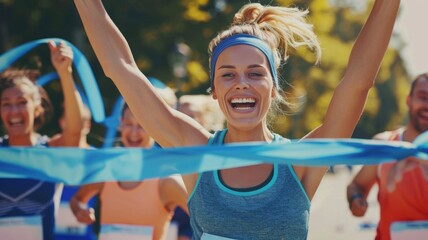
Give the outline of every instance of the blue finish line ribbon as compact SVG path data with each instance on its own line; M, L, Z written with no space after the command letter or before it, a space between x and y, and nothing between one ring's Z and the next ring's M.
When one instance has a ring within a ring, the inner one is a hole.
M423 158L428 158L428 146L402 142L397 142L355 139L311 139L313 140L295 141L288 143L249 143L190 147L141 149L137 148L116 148L94 149L64 148L0 147L0 178L32 178L46 181L61 182L70 185L78 185L97 182L112 181L135 181L158 177L164 177L174 174L186 174L252 165L263 163L271 163L316 166L327 166L340 164L355 165L363 164L367 165L378 164L382 162L399 160L409 156L417 156Z

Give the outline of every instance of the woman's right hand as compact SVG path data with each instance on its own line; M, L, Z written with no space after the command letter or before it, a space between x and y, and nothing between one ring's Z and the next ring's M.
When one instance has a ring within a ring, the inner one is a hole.
M93 208L85 208L87 209L81 208L75 214L76 219L81 223L88 224L92 224L94 221L95 223L95 212Z
M367 210L368 206L368 204L366 198L362 197L353 198L349 204L351 205L349 206L351 211L354 216L360 217L364 216Z

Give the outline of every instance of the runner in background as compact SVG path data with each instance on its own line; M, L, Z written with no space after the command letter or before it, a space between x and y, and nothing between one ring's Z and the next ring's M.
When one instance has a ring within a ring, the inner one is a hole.
M71 48L64 42L57 44L53 42L48 43L51 55L51 61L59 76L64 97L64 104L65 108L64 117L67 127L55 139L40 135L37 131L49 118L52 112L52 107L49 99L45 91L35 83L37 75L35 71L27 69L8 69L0 74L0 108L2 124L7 134L0 139L0 146L6 147L11 146L24 146L47 147L78 146L82 127L82 108L83 104L80 96L73 83L72 68L73 53ZM55 219L54 217L58 207L62 189L62 184L40 181L32 179L8 179L2 178L0 182L0 235L2 239L35 239L54 240Z
M377 229L376 240L387 240L391 239L391 228L392 224L402 222L410 222L420 220L428 220L428 181L424 173L422 168L416 165L412 165L408 171L397 177L398 181L393 191L389 191L388 180L390 172L397 166L397 162L388 162L377 165L371 165L363 166L349 185L347 189L347 197L350 209L353 215L359 217L364 216L368 208L367 197L373 185L377 183L379 188L378 197L380 208L380 220ZM412 142L422 133L428 130L428 74L426 73L418 76L413 80L409 94L406 99L409 115L409 120L406 126L390 131L383 132L375 135L373 139L379 140ZM425 233L424 237L428 232L428 227ZM411 237L407 239L415 239Z

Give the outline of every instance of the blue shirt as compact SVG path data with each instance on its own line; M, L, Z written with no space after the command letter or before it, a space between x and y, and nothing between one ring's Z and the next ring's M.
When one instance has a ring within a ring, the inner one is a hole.
M195 239L201 239L204 233L217 236L235 239L291 239L295 240L307 238L310 207L310 202L304 190L291 165L282 165L274 164L271 176L264 184L248 191L242 191L230 188L221 181L219 171L215 171L200 173L199 177L193 192L190 196L188 203L190 214L190 221ZM223 144L227 129L215 133L208 144ZM283 142L288 141L275 133L274 142Z
M0 217L29 216L39 215L42 219L43 231L43 240L54 240L54 229L55 225L54 216L54 196L56 189L56 183L47 182L31 179L18 179L0 178ZM47 147L47 137L42 137L40 136L36 144L37 147ZM5 148L9 146L7 137L0 138L0 146Z

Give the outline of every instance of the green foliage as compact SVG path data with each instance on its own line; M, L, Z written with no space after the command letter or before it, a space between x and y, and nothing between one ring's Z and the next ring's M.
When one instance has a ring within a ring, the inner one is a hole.
M313 66L313 56L308 49L299 49L284 68L282 74L288 82L286 89L289 100L298 104L304 104L304 109L291 116L282 116L274 127L277 132L292 138L300 138L322 123L334 90L344 73L352 46L369 13L370 5L366 12L360 13L353 12L347 9L335 8L329 5L327 0L308 0L306 1L299 1L304 7L305 3L310 8L310 19L319 38L323 51L323 56L320 65ZM409 79L401 57L396 49L389 49L384 59L374 87L371 91L362 117L354 133L354 137L363 138L371 138L375 133L396 127L402 123L407 111L405 104L405 97L408 91ZM305 94L306 103L299 103L301 94ZM281 118L289 118L288 121Z
M216 12L213 0L182 0L178 1L134 0L121 1L105 0L104 4L111 17L127 39L140 69L148 76L154 76L173 88L179 88L184 93L204 93L209 84L207 44L217 32L229 26L235 12L248 1L227 1L224 9ZM344 72L352 45L369 12L354 13L346 9L340 9L330 6L328 0L278 0L276 1L258 1L263 4L293 6L310 9L310 20L313 24L321 42L323 50L323 57L320 65L314 67L314 55L307 49L298 49L279 73L286 82L282 84L289 100L298 105L305 101L303 110L293 115L280 117L273 125L275 131L287 137L299 138L321 123L334 89ZM103 95L108 115L117 96L118 92L112 82L106 79L86 38L83 28L72 1L66 0L51 1L47 0L30 1L22 0L0 0L0 51L3 52L16 46L35 39L50 37L64 38L77 46L87 57L91 64ZM374 133L400 124L405 113L404 97L408 86L407 75L400 57L396 50L391 49L388 54L380 72L376 85L371 94L364 113L355 133L356 137L371 137ZM174 50L174 45L179 42L186 43L192 50L187 66L188 78L178 80L172 73L171 55ZM31 52L26 60L40 54L38 62L42 62L42 72L52 70L46 49ZM101 145L104 128L94 124L90 140L93 145ZM58 84L51 84L46 87L54 103L62 102ZM55 124L43 129L49 133L54 132L59 128ZM20 64L31 62L23 59ZM57 104L56 109L61 109Z

